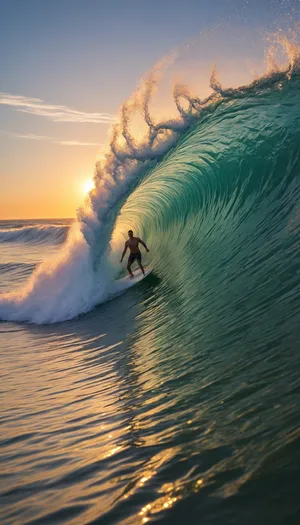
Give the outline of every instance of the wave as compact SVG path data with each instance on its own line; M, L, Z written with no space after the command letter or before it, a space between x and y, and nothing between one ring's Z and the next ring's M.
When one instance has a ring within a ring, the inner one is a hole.
M0 270L1 274L5 272L20 271L24 271L29 272L29 271L34 269L36 265L37 264L31 263L27 263L21 262L23 263L16 263L8 262L6 263L0 263Z
M37 225L19 226L12 228L0 228L0 243L31 243L38 244L42 243L59 244L65 241L68 233L69 227L68 225L53 225L50 224L46 225Z
M255 254L259 253L261 243L272 248L273 236L280 235L275 227L282 228L282 223L273 221L274 209L281 215L296 214L298 187L295 182L298 166L299 116L299 48L295 40L291 41L281 35L275 41L286 53L287 62L282 68L275 63L274 53L269 54L272 59L266 73L252 83L235 88L223 88L213 68L210 80L211 94L203 98L193 95L186 86L176 85L173 91L173 100L178 116L157 121L149 109L165 63L159 64L151 74L146 77L138 91L122 106L119 121L112 130L112 138L108 149L95 168L95 189L90 192L87 205L78 211L78 220L70 229L69 235L58 256L41 264L21 291L0 296L0 319L48 323L69 319L87 311L111 296L115 286L114 280L118 272L116 260L128 226L146 236L153 248L151 252L152 262L159 271L163 271L163 263L184 265L192 271L186 259L193 257L194 275L201 279L199 258L202 253L201 267L205 267L203 257L211 256L210 264L219 269L223 266L232 279L230 263L234 254L243 254L243 243L248 246L250 234ZM142 116L146 134L139 142L132 130L137 113ZM251 267L251 257L240 262ZM222 274L220 270L214 281L220 281ZM281 208L282 200L286 199L286 207ZM293 199L288 198L293 187ZM221 244L223 248L222 257L219 252ZM173 253L171 261L167 253ZM206 290L215 285L211 282ZM177 275L177 286L181 286ZM240 271L237 267L236 279Z
M5 263L0 263L1 284L0 286L3 294L7 290L9 290L11 285L12 282L15 288L19 286L20 287L32 273L37 266L35 263L15 262L7 262Z

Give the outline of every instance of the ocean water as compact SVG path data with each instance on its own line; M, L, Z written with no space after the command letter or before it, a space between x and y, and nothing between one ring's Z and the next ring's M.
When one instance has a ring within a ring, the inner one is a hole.
M148 80L139 105L149 129L146 142L138 145L128 126L132 106L125 103L104 162L96 164L95 187L86 207L79 211L78 220L0 222L1 291L0 302L1 418L0 460L1 472L0 524L131 524L154 523L169 524L297 524L300 518L300 339L300 75L295 51L287 68L269 73L248 86L224 90L212 74L212 95L205 100L195 99L179 88L175 94L179 118L156 124L149 111L153 78ZM154 271L145 280L118 296L115 279L121 274L118 261L128 227L145 240L151 250L143 259Z

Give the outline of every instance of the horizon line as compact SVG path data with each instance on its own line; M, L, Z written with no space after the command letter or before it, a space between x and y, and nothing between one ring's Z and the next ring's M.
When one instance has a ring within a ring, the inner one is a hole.
M74 217L42 217L32 218L28 217L24 218L0 218L0 222L3 221L16 221L35 220L59 220L63 219L68 220L75 220L77 219L76 216Z

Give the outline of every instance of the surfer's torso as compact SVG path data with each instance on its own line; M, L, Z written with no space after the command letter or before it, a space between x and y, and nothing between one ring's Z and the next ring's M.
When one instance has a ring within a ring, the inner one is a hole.
M127 245L131 253L136 253L140 252L139 248L138 244L139 246L140 239L136 237L133 237L126 241L126 245Z

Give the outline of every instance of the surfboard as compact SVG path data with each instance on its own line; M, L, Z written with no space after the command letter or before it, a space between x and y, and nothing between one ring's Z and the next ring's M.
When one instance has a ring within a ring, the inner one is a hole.
M112 294L110 294L114 296L119 295L125 291L138 283L144 279L151 273L153 269L151 267L147 267L146 269L145 267L145 275L143 275L142 271L139 269L133 271L134 277L135 278L131 278L129 277L131 276L127 275L126 276L116 280L113 287Z
M149 275L152 271L152 270L153 269L148 267L144 269L145 271L145 275L143 275L142 271L139 269L133 271L134 278L132 278L128 275L122 278L117 280L117 282L127 284L127 283L131 286L135 285L138 281L139 282Z

